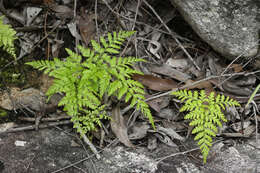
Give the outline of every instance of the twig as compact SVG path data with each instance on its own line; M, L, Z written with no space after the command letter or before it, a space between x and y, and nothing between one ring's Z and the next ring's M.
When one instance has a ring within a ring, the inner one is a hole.
M90 141L82 130L83 129L79 128L77 129L80 135L83 139L84 142L89 146L91 150L95 155L98 160L101 158L101 157L95 147ZM76 121L73 122L74 124L78 122Z
M76 15L78 14L76 14L77 6L77 0L74 0L74 4L73 15L74 19L76 19Z
M157 164L162 161L168 158L173 157L179 155L183 155L189 153L193 151L200 150L200 148L198 147L196 148L195 148L182 152L174 153L164 157L156 159L157 163ZM212 146L217 143L223 141L223 139L219 140L218 140L212 143Z
M99 34L100 36L99 32L98 23L97 18L98 20L97 13L97 3L98 5L97 0L95 0L95 19L96 31L98 38L100 38ZM100 42L100 40L98 39L99 44Z
M65 116L52 117L46 118L42 118L41 120L42 122L51 121L57 121L65 119L71 119L71 116L69 116L65 115ZM20 120L31 122L35 122L35 118L27 117L18 117L19 121Z
M132 28L131 30L133 31L135 27L136 22L139 10L140 4L140 0L138 0L137 6L136 9L135 16Z
M36 125L32 125L24 127L19 127L6 130L8 131L0 132L0 134L15 132L23 131L28 130L32 130L36 129ZM48 128L46 127L51 127L59 125L63 125L73 123L69 120L65 120L65 121L56 122L45 124L41 124L39 125L39 129Z
M169 155L158 159L156 159L157 163L157 164L162 161L168 158L173 157L179 155L184 155L193 151L199 150L201 148L198 147L196 148L195 148L182 152L180 152L172 154Z

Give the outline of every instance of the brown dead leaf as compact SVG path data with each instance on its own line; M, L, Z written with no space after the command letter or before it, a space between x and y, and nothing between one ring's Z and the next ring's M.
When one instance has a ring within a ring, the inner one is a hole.
M84 12L84 10L82 7L81 11L81 15L79 21L78 27L79 27L81 37L85 44L87 46L93 37L96 31L95 24L96 23L92 20L95 18L95 14L89 14L86 16Z
M170 90L174 88L177 88L178 86L177 82L174 81L170 79L164 79L157 77L156 77L152 75L146 75L135 74L132 78L137 81L138 81L150 89L158 91L166 91Z
M157 112L160 112L161 109L169 105L170 99L170 97L168 96L163 96L165 97L160 97L147 101L147 104ZM152 97L152 95L147 95L144 97L148 98Z
M170 77L179 81L184 82L191 78L191 76L171 67L172 66L170 66L166 64L161 65L163 66L153 65L149 65L148 67L150 71L155 73L164 75Z
M135 126L132 126L130 130L132 132L129 134L129 138L133 140L140 139L141 139L147 136L147 133L150 127L151 126L147 123L145 122L139 123L141 122L137 122L133 125Z
M45 5L49 5L54 3L54 0L43 0L43 2Z
M247 87L243 87L239 86L234 82L230 81L227 81L223 83L222 86L224 90L225 91L235 95L242 96L248 96L253 92L251 88Z
M232 68L233 68L235 73L242 72L243 70L243 68L241 64L233 64L229 67Z
M127 130L127 128L124 121L124 117L122 116L120 112L120 108L118 104L112 111L112 120L110 122L111 128L113 132L119 140L121 142L126 146L131 148L135 147L130 141L128 137Z
M208 81L203 81L197 84L195 84L191 86L186 88L187 89L195 89L195 88L199 89L203 89L205 90L207 95L212 92L216 92L215 91L213 87L213 85L212 85L210 80L206 80ZM196 81L191 80L187 80L185 85L190 85Z
M55 12L55 15L59 18L69 18L73 17L73 10L70 8L64 5L49 4L49 8L54 12Z

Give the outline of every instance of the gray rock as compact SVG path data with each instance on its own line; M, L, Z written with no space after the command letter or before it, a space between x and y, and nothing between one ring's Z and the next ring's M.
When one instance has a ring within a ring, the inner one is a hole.
M114 172L127 173L131 172L140 173L154 173L157 169L157 162L153 159L141 152L141 153L134 152L128 151L122 147L119 146L114 148L113 149L109 148L104 151L104 156L102 162L104 167L99 167L99 168L98 172L107 173L116 173Z
M197 1L189 0L171 0L172 4L178 9L185 19L199 36L210 45L211 45L213 49L220 53L224 56L229 59L233 59L243 53L245 57L255 56L258 50L256 45L258 40L258 31L260 28L260 22L257 18L259 14L259 0L195 0Z
M207 171L205 172L210 172L210 170L226 173L251 173L256 172L256 168L260 166L256 159L256 155L258 154L255 148L245 143L246 144L238 144L235 146L228 147L224 144L222 142L213 146L211 153L215 153L215 156L213 156L214 159L206 165L203 166L205 167Z

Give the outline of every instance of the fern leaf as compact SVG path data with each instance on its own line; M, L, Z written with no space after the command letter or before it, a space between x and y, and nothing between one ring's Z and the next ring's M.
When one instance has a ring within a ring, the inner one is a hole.
M136 109L141 111L149 120L153 127L155 127L151 113L148 105L145 101L143 85L140 83L131 79L132 74L140 72L132 68L133 64L145 60L132 57L121 57L111 56L119 53L121 46L128 36L129 37L135 32L129 31L120 31L120 32L107 33L107 42L104 37L100 37L101 45L95 41L91 40L92 49L85 48L81 46L77 46L81 54L77 54L69 49L65 49L69 55L65 61L56 58L52 61L46 61L46 60L27 63L37 69L42 70L55 78L53 84L49 89L47 93L49 97L56 93L61 93L65 96L60 100L59 105L62 105L67 113L72 116L71 120L79 133L83 134L95 129L96 126L101 126L101 119L108 119L105 112L106 106L101 104L103 101L103 95L110 96L115 96L119 99L125 96L124 100L127 102L131 100L130 106L136 106Z
M12 26L3 23L3 20L4 16L1 16L0 19L0 47L4 48L2 49L4 50L8 53L15 58L16 58L14 43L14 41L18 38L14 35L16 35L16 31L15 30L10 27Z
M118 54L119 52L119 51L113 48L108 48L105 50L107 53L114 54Z
M192 131L192 134L196 134L194 140L199 140L198 144L200 147L203 156L203 160L205 164L209 150L209 146L210 148L212 144L212 137L215 137L218 130L217 126L221 127L222 125L221 121L226 122L227 120L222 112L225 108L225 106L240 106L238 102L230 98L223 95L217 95L216 97L214 92L211 92L207 97L206 92L202 90L198 93L196 90L193 94L191 91L183 90L179 90L181 91L177 91L170 93L180 99L181 101L185 101L185 104L181 107L180 112L189 111L189 113L185 115L184 119L189 119L192 121L188 124L195 127Z
M127 93L128 87L123 85L119 90L118 93L118 99L122 99L120 98Z
M102 51L100 44L95 41L96 40L91 40L91 42L93 49L97 52L101 54L104 52L104 48L103 51Z
M128 102L130 98L131 98L133 94L131 92L127 92L125 98L125 102Z
M117 80L116 80L112 82L108 91L108 95L110 96L111 95L117 90L122 87L122 85L121 81Z
M107 49L108 45L104 37L101 36L100 39L100 41L105 49L106 47Z
M111 33L109 33L107 34L108 40L110 45L113 44L113 38Z

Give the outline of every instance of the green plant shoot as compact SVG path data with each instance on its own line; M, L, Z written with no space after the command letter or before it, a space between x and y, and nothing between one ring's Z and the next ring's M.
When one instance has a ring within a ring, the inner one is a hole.
M0 19L0 47L4 48L2 49L4 50L15 58L16 58L14 43L14 41L16 38L16 32L15 30L10 27L12 26L3 23L3 20L4 16L1 16Z
M101 126L101 119L110 119L106 112L106 104L103 99L104 95L109 96L116 96L119 100L123 98L125 102L129 102L132 107L134 106L144 114L149 120L153 127L154 127L153 119L148 105L145 101L143 85L140 83L131 79L132 74L142 74L141 72L132 68L133 63L144 61L143 59L132 57L116 57L120 52L121 46L126 39L136 32L132 31L119 31L121 32L108 33L106 38L100 36L100 44L93 40L91 42L93 49L77 46L81 53L82 54L77 54L69 49L65 49L69 55L65 62L55 57L53 61L43 60L26 63L41 71L42 70L50 76L54 77L54 81L46 93L49 98L56 93L63 93L64 97L59 101L59 106L63 106L68 115L72 116L71 120L79 133L87 133L88 131L95 130L96 126Z
M189 113L185 115L184 119L188 119L192 121L188 124L195 127L192 131L192 134L196 134L194 140L198 140L198 144L202 153L203 158L203 162L206 163L206 160L209 153L210 148L212 145L212 137L215 137L218 131L217 126L222 127L222 123L227 121L222 111L225 110L225 107L236 106L241 106L237 101L223 95L219 95L215 96L214 92L211 92L208 97L203 89L199 92L195 91L180 90L170 93L180 99L182 102L186 103L181 107L180 112L188 111Z

